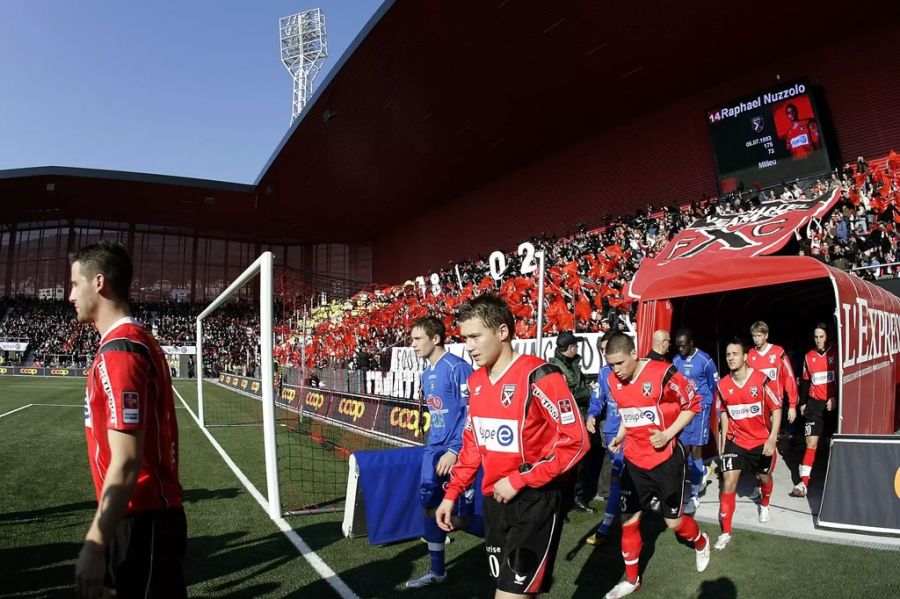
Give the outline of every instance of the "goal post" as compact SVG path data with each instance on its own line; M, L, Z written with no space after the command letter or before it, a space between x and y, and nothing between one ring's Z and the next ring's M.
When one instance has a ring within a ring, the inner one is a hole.
M203 321L258 274L260 278L259 308L260 322L260 364L263 423L267 490L268 514L273 520L281 517L281 504L277 458L273 360L273 254L267 250L255 261L200 313L196 321L196 347L198 415L201 426L206 427L203 383L204 379L203 348Z

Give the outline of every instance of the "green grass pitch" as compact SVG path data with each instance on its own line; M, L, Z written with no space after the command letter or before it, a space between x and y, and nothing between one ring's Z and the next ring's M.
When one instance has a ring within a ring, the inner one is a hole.
M0 418L0 597L71 597L75 558L96 506L88 468L83 427L84 379L37 379L5 377L0 378L0 415L29 404L34 405ZM738 531L726 552L715 552L707 572L695 573L693 551L677 541L656 516L644 518L643 598L765 598L888 597L900 595L900 553L860 549ZM186 572L190 597L333 597L337 596L273 524L224 463L184 408L178 410L181 446L181 470L189 532ZM361 597L448 598L491 597L493 592L480 539L460 534L446 550L451 583L434 589L406 590L403 581L428 569L426 545L416 541L371 548L365 539L344 539L340 529L341 513L289 518L289 522L312 549ZM555 572L556 583L550 597L596 599L620 579L623 569L616 533L608 546L596 548L583 544L598 520L598 515L572 514L564 529ZM265 494L262 436L260 428L213 429L212 433L256 487ZM196 410L196 383L184 382L175 386L192 410ZM718 531L708 524L701 525L714 539ZM411 498L398 498L417 510Z

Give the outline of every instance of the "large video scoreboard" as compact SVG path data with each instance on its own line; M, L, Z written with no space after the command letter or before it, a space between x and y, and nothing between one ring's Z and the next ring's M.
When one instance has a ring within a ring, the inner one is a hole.
M719 182L720 191L726 193L742 188L748 190L756 186L765 187L825 173L831 170L832 162L827 150L818 107L807 80L797 80L729 102L722 106L708 110L707 115Z

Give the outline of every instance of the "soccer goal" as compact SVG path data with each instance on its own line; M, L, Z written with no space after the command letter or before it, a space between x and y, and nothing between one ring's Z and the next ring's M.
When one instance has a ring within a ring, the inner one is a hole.
M345 385L338 388L308 384L301 361L285 355L283 348L287 341L306 346L305 317L298 319L298 302L311 294L320 294L324 284L334 293L335 283L331 279L324 282L306 273L274 268L272 254L267 252L252 264L196 317L197 409L200 422L267 499L270 517L343 511L345 505L352 452L420 444L424 433L419 423L422 407L417 403L356 393Z

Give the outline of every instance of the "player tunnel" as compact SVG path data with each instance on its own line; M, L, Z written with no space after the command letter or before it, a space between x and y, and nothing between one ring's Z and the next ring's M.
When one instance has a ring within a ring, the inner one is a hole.
M857 277L829 267L811 258L787 256L766 257L721 257L685 268L673 268L670 275L659 270L642 295L638 313L639 347L648 349L653 331L662 328L674 333L681 327L691 328L697 345L715 359L721 372L725 371L724 351L729 339L736 336L750 342L750 325L757 320L766 321L770 330L770 341L784 347L799 375L804 354L813 347L812 332L818 322L829 324L839 355L839 431L848 434L888 434L897 429L900 353L900 299Z

